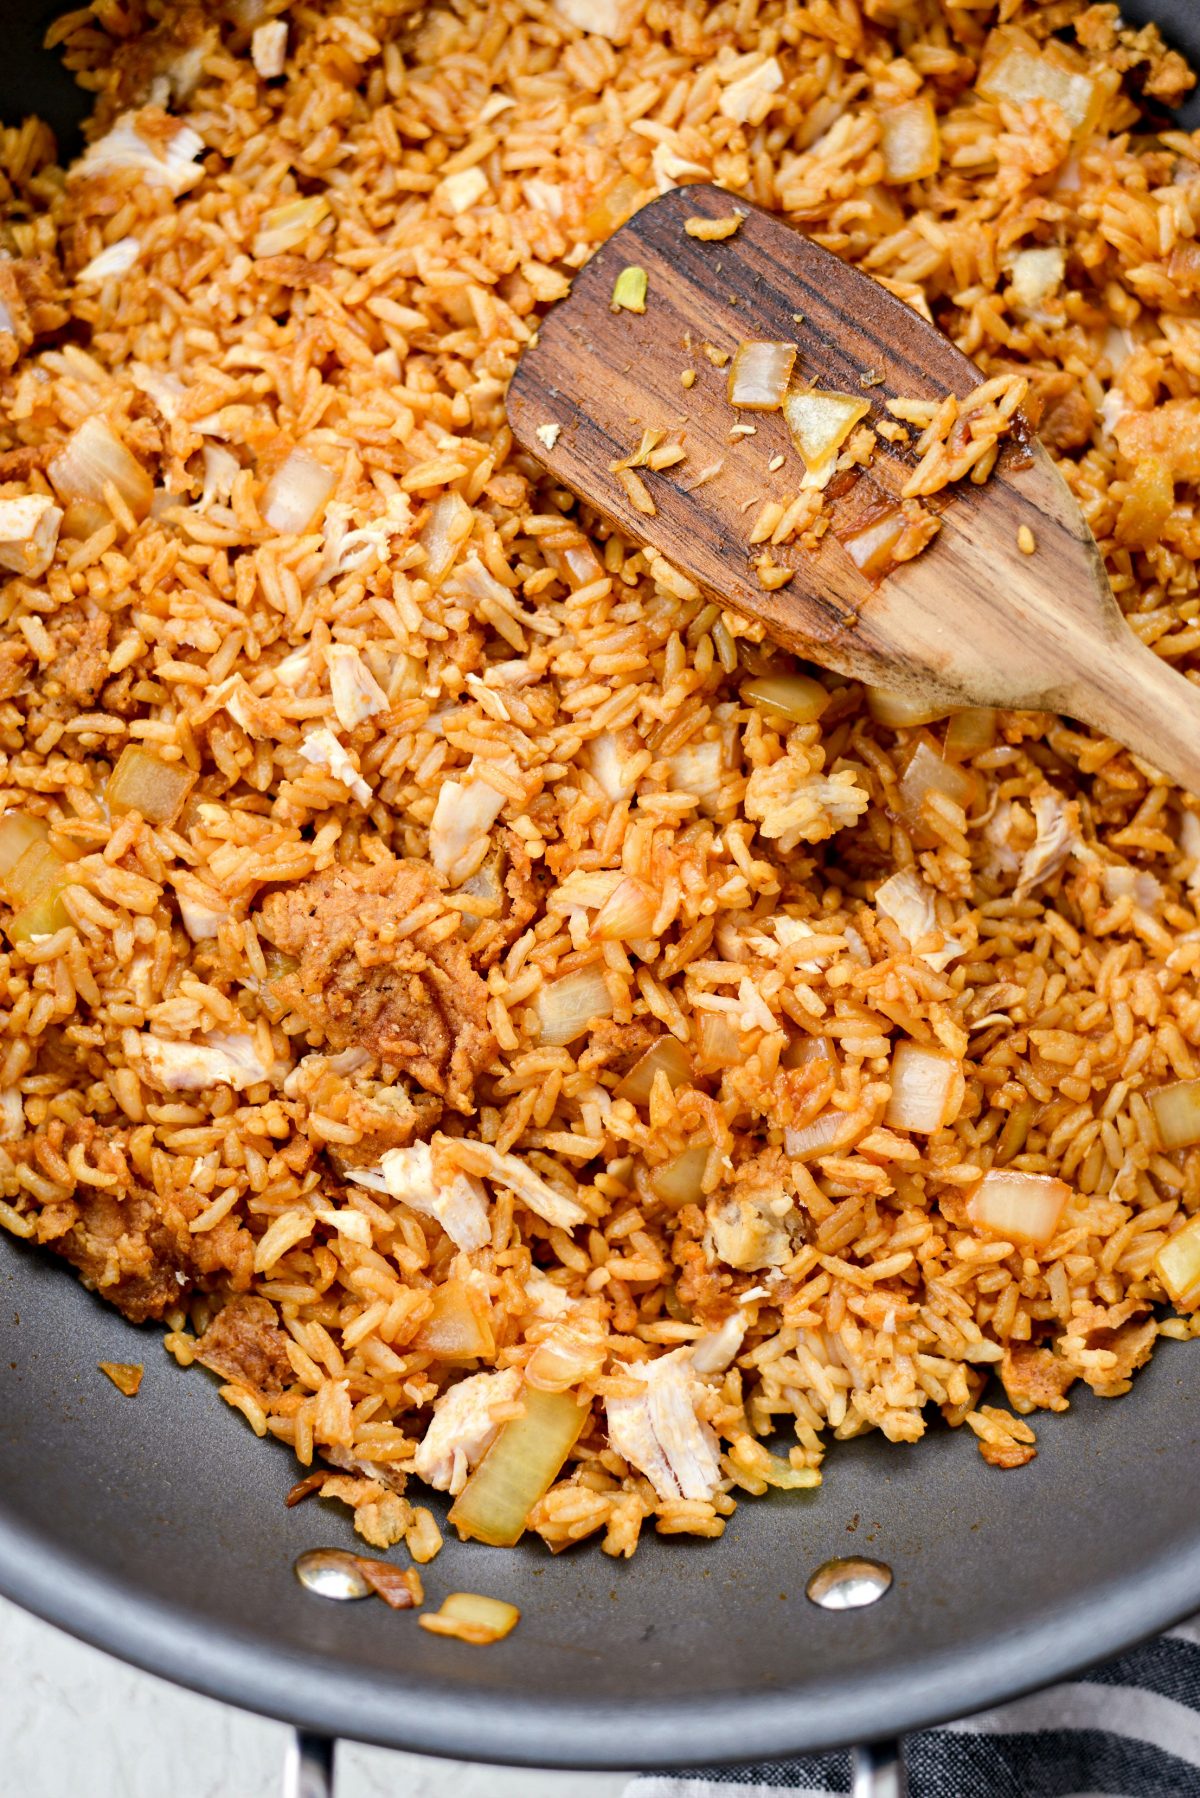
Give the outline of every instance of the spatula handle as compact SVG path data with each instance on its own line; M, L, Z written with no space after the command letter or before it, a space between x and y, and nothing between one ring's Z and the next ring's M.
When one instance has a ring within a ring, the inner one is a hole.
M1099 645L1076 684L1060 697L1058 708L1115 738L1193 793L1200 797L1200 688L1168 665L1130 631L1123 631L1119 641Z

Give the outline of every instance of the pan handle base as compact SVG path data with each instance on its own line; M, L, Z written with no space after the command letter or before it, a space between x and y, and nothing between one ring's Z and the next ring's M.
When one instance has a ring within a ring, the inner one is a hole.
M906 1798L907 1786L903 1756L903 1744L900 1739L857 1746L853 1752L853 1775L852 1798Z
M297 1730L293 1735L285 1762L281 1790L281 1798L334 1798L334 1754L336 1743L334 1739Z

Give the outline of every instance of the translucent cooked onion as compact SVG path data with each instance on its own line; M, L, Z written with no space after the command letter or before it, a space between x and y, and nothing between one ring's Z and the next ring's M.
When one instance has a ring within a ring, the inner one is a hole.
M448 1594L437 1613L423 1612L418 1619L421 1626L432 1633L448 1635L473 1644L484 1645L501 1639L509 1634L519 1620L521 1614L518 1608L508 1602L478 1594L460 1592Z
M951 716L943 746L944 757L950 761L965 761L992 748L996 741L998 719L996 711L990 708L967 708Z
M107 484L115 487L131 513L139 520L147 517L153 500L154 486L150 477L102 416L91 416L75 431L63 448L47 465L47 475L64 502L81 500L103 503Z
M823 1036L803 1036L790 1043L781 1056L781 1065L792 1070L809 1065L814 1062L824 1062L834 1069L837 1065L837 1059L831 1040Z
M942 719L953 713L953 707L915 695L902 694L881 687L867 687L866 694L868 710L876 721L892 729L912 728Z
M790 1156L800 1157L815 1154L825 1154L845 1145L846 1137L847 1113L831 1108L803 1127L784 1129L784 1151Z
M940 792L965 810L969 810L977 791L975 779L960 767L944 760L923 740L911 758L900 784L899 792L902 810L911 822L919 823L926 797L931 792Z
M95 501L79 500L70 503L65 507L61 529L63 538L85 541L97 532L113 523L112 515L106 507Z
M793 343L758 341L744 341L738 344L728 375L728 399L733 406L749 410L768 411L780 409L788 388L797 354L797 346Z
M691 1145L670 1161L649 1173L649 1186L662 1202L676 1208L700 1202L703 1196L703 1180L711 1145L706 1138Z
M689 744L665 758L670 772L670 784L673 791L693 795L702 811L711 812L718 807L726 775L724 751L720 740L716 738Z
M1160 1248L1154 1259L1154 1269L1173 1304L1180 1309L1194 1309L1200 1302L1200 1214L1193 1217Z
M419 573L434 587L438 586L455 562L461 549L471 535L474 522L472 510L458 492L443 494L433 505L418 538L427 558Z
M130 744L122 751L107 785L106 798L113 814L136 810L147 822L157 825L170 825L177 819L196 780L196 775L181 762L167 762L140 745Z
M1010 295L1017 305L1028 310L1037 308L1061 287L1065 269L1065 252L1061 247L1032 247L1020 252L1014 257L1010 269Z
M1094 125L1104 92L1088 74L1070 69L1038 47L1035 41L1021 30L993 32L976 81L976 91L987 99L1022 106L1031 101L1051 102L1059 107L1073 136L1079 136Z
M836 392L815 389L790 393L784 399L782 409L792 438L808 469L815 472L823 468L837 453L855 425L870 411L867 400Z
M631 265L621 270L614 284L610 306L611 311L625 310L640 314L644 314L648 285L648 275L644 268Z
M940 133L935 109L930 97L924 96L889 106L880 116L881 148L884 160L886 180L893 183L904 183L927 178L937 173L940 161Z
M414 1346L421 1352L431 1354L444 1361L457 1362L492 1356L495 1351L495 1341L483 1296L460 1281L451 1279L434 1289L434 1311L420 1330Z
M1165 1085L1149 1094L1149 1104L1154 1117L1162 1149L1168 1151L1200 1143L1200 1078Z
M696 1018L696 1058L698 1068L707 1074L738 1065L744 1058L742 1035L727 1012L701 1011Z
M649 1102L654 1081L660 1072L664 1075L672 1091L681 1085L689 1083L692 1077L691 1059L686 1048L673 1036L668 1034L663 1036L640 1057L614 1089L614 1097L628 1100L639 1106Z
M264 492L261 509L263 517L272 530L282 535L300 535L316 522L336 484L335 474L314 457L301 450L293 450L270 479Z
M884 1120L889 1127L926 1135L933 1134L952 1121L962 1102L964 1086L960 1061L948 1053L903 1041L895 1048L890 1069L891 1093Z
M839 539L845 549L862 573L873 579L887 572L893 564L893 552L908 527L908 521L901 507L896 505L857 529L840 535Z
M53 846L45 837L35 836L3 873L2 884L5 898L14 912L4 929L13 943L36 936L52 934L71 922L61 894L72 883L71 858ZM15 833L9 847L17 847Z
M988 1172L971 1193L966 1204L967 1214L976 1230L1020 1244L1046 1245L1053 1237L1072 1191L1064 1182L1052 1176L993 1171Z
M623 879L597 913L590 932L593 940L630 942L648 937L659 903L659 896L642 881L628 877Z
M816 722L830 703L830 695L819 681L797 673L780 676L765 676L746 683L741 689L742 700L766 711L784 716L794 722L804 724Z
M525 1373L530 1386L545 1391L564 1392L598 1376L608 1355L610 1343L606 1327L590 1317L574 1318L568 1317L559 1322L548 1337L535 1348L526 1366Z
M44 820L15 811L6 813L0 819L0 880L4 880L22 856L33 844L47 842L50 829Z
M611 1017L614 1006L601 966L593 966L575 971L539 989L535 1003L538 1027L536 1041L545 1046L564 1046L573 1042L584 1033L595 1019Z
M299 250L315 228L330 212L329 203L322 194L292 199L270 209L262 216L258 231L253 241L252 252L256 260Z
M547 560L562 576L574 591L603 578L606 571L590 542L585 540L564 550L547 552Z
M523 1533L527 1515L557 1477L586 1420L589 1409L566 1393L545 1392L526 1386L522 1395L526 1413L505 1423L448 1514L462 1538L474 1538L496 1546L513 1546Z
M626 174L619 177L607 191L598 199L585 216L583 222L583 233L594 242L608 238L627 220L650 195L634 177Z

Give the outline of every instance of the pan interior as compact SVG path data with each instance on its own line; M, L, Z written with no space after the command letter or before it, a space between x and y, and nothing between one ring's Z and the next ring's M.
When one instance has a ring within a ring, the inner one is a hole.
M287 1453L255 1442L203 1374L177 1371L152 1330L138 1331L84 1293L66 1272L5 1238L0 1245L0 1590L99 1645L216 1696L344 1735L439 1753L555 1765L625 1766L757 1757L883 1734L981 1706L1104 1657L1200 1605L1200 1522L1193 1495L1200 1415L1193 1351L1165 1343L1123 1403L1081 1398L1066 1417L1039 1416L1039 1459L1016 1474L990 1471L965 1436L939 1430L914 1450L867 1438L835 1449L821 1491L744 1502L718 1545L649 1539L631 1564L611 1562L592 1547L551 1559L537 1543L506 1554L452 1542L425 1573L432 1600L453 1589L482 1590L517 1602L525 1615L515 1634L484 1652L426 1633L381 1605L323 1605L292 1579L291 1561L306 1547L358 1545L341 1508L314 1499L289 1512L281 1502L296 1473ZM86 104L38 47L51 8L8 2L0 116L48 115L66 140ZM852 1552L890 1563L897 1577L885 1601L864 1611L822 1612L804 1599L805 1580L823 1560ZM1200 18L1192 1L1129 3L1129 19L1159 18L1179 45L1200 56ZM145 1361L143 1390L129 1401L95 1371L98 1360Z

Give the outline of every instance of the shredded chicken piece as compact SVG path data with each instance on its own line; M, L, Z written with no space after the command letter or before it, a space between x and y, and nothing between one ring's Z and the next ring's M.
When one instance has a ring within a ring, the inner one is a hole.
M515 1155L499 1151L490 1145L461 1138L445 1138L446 1151L470 1172L509 1189L531 1210L555 1227L569 1231L587 1220L587 1213L579 1204L559 1193Z
M270 895L257 915L262 935L299 964L272 983L276 999L295 1010L337 1050L359 1045L464 1112L473 1109L472 1088L476 1073L491 1060L496 1043L487 1020L488 989L473 968L462 940L434 929L440 894L427 865L409 859L338 867ZM407 920L430 907L428 926L412 929Z
M783 86L784 78L782 69L777 59L772 55L724 86L718 101L718 109L727 119L740 124L747 122L753 114L760 118L765 109L764 103Z
M387 1193L409 1205L411 1209L436 1221L461 1251L480 1250L492 1240L487 1193L480 1181L462 1172L444 1150L448 1139L436 1135L431 1143L419 1142L385 1152L377 1167L347 1167L346 1176L356 1183Z
M195 161L205 151L204 141L196 131L155 107L122 114L106 135L90 145L72 171L77 178L103 178L135 170L147 185L165 187L178 196L201 179L204 171Z
M411 506L405 494L389 495L384 514L353 529L349 528L354 509L343 502L333 501L327 505L323 523L324 554L316 578L319 585L341 574L365 571L385 561L394 538L405 533L411 525Z
M256 27L251 35L251 59L256 72L264 79L275 79L284 73L287 49L288 29L286 21L274 18Z
M613 43L622 43L628 38L641 10L641 0L555 0L555 10L567 21L583 31L602 37Z
M877 888L874 901L877 911L892 921L913 948L934 934L943 934L943 946L939 949L920 952L920 958L936 971L940 971L962 953L962 946L957 940L944 935L937 921L934 893L912 868L892 876Z
M29 496L0 500L0 565L29 579L36 579L46 571L53 558L64 513L49 497L39 495Z
M489 763L474 758L463 781L446 780L440 789L430 829L430 855L436 869L454 886L460 886L480 868L488 853L490 829L506 803L506 796L486 779ZM517 773L516 764L511 759L502 764L505 772Z
M644 1383L645 1393L627 1397L609 1397L606 1402L610 1446L648 1479L661 1499L711 1500L717 1489L721 1475L717 1438L711 1428L697 1416L696 1404L705 1389L690 1364L685 1349L643 1364L618 1365L615 1372Z
M770 765L754 769L747 784L745 799L746 816L759 820L760 831L767 839L778 839L780 851L787 853L800 842L817 843L854 823L868 807L868 794L857 782L853 770L844 770L828 775L822 774L823 752L790 743L787 755Z
M569 1313L576 1302L561 1285L535 1268L524 1279L525 1296L530 1306L527 1314L544 1321L552 1321Z
M712 1195L706 1206L707 1235L704 1243L711 1256L741 1270L755 1270L784 1265L794 1252L788 1224L796 1222L796 1184L787 1155L778 1149L766 1149L735 1169L730 1185Z
M131 1032L132 1042L126 1043L126 1052L149 1080L166 1092L193 1092L224 1084L239 1092L271 1078L271 1071L259 1058L255 1038L247 1032L214 1031L194 1041L171 1041L148 1033Z
M79 284L99 284L128 272L137 261L140 253L139 239L132 236L126 236L109 245L90 260L79 272L76 278Z
M430 1486L457 1496L465 1486L469 1472L485 1454L500 1429L492 1414L494 1407L514 1402L521 1388L521 1373L511 1368L496 1372L477 1373L459 1382L442 1395L435 1404L432 1419L413 1459L413 1471Z
M1101 885L1105 899L1111 904L1124 897L1131 897L1137 909L1153 913L1163 898L1162 884L1148 871L1114 864L1106 864L1101 871Z
M747 1323L745 1318L734 1313L716 1329L696 1339L691 1348L690 1357L694 1371L704 1377L723 1371L729 1367L738 1354L746 1333Z
M315 767L329 773L343 784L358 803L365 807L370 805L374 797L371 787L360 775L350 755L328 727L318 727L307 734L299 748L301 758Z
M604 731L593 738L588 746L587 753L590 770L608 799L614 803L630 798L636 787L636 777L631 778L629 771L641 747L632 731L615 732Z
M1033 796L1031 801L1037 833L1033 846L1024 854L1014 895L1020 901L1060 872L1080 843L1078 803L1065 801L1056 791L1048 789Z
M206 444L202 447L204 472L202 493L193 510L202 515L216 504L224 504L231 496L234 482L240 470L240 464L233 453L219 445Z
M334 644L326 651L333 709L343 729L350 730L374 715L388 709L387 697L356 648L342 644Z

